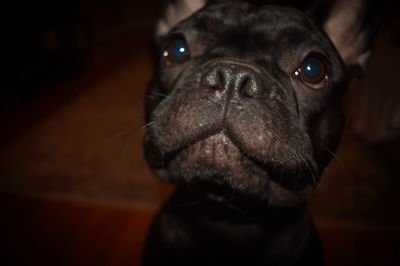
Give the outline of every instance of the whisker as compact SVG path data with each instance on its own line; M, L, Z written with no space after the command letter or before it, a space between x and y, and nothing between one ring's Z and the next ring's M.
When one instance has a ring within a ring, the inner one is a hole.
M301 158L304 163L307 167L312 177L314 185L318 185L316 184L320 185L319 184L316 179L314 172L308 162L303 158Z
M130 128L119 132L115 134L114 133L114 137L120 137L131 134L134 134L140 131L141 130L146 128L150 126L155 124L157 122L153 121L141 126L139 126L134 128Z
M225 199L224 202L227 206L239 214L248 219L252 219L254 218L250 216L242 210L234 205L232 203Z
M317 182L314 171L313 172L312 168L309 163L308 160L312 160L305 154L301 154L304 156L301 156L294 150L290 148L289 149L291 152L296 158L296 159L300 166L304 164L307 168L309 172L311 175L314 185L320 185L319 182Z
M320 147L326 151L331 155L338 161L340 161L338 162L342 161L335 153L328 148L323 145L322 144L311 140L312 142Z
M292 153L296 158L298 164L301 165L302 165L302 163L299 156L295 151L296 150L290 149ZM300 173L300 169L297 169L297 177L299 177Z
M166 97L169 95L158 92L153 92L150 94L154 96Z
M157 92L152 92L154 93L148 94L144 97L152 99L161 98L167 98L168 96L169 95L165 94Z
M330 154L331 154L334 159L338 162L341 167L339 167L339 170L345 172L343 173L348 174L352 177L356 177L357 176L346 163L346 162L339 157L332 151L328 148L320 143L318 143L314 141L311 141L326 151ZM329 166L325 168L325 171L328 171Z
M314 167L312 167L312 161L313 161L311 157L306 154L303 153L302 155L303 155L302 159L305 164L309 170L310 174L311 174L313 179L314 185L319 185L320 187L320 183L317 180L315 174Z

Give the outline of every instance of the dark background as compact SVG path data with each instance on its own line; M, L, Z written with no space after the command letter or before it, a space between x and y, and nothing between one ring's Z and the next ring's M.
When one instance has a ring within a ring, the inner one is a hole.
M154 213L171 191L171 187L159 184L152 176L143 160L141 146L144 92L152 70L151 52L152 28L160 10L160 1L107 0L49 1L7 1L1 8L3 21L2 44L3 73L0 94L0 234L0 265L137 265L140 259L142 244ZM380 1L386 5L383 10L380 30L370 68L362 79L355 83L345 99L347 124L337 157L328 168L321 184L311 199L310 209L315 217L327 257L327 265L400 265L400 155L400 89L398 82L400 63L400 27L399 4L395 1Z

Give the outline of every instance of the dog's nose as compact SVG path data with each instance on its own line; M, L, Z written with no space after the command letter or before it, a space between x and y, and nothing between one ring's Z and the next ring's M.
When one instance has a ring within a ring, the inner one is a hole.
M237 94L241 97L254 98L259 98L264 97L265 91L262 85L260 73L255 69L250 66L244 64L234 63L221 63L213 66L207 71L203 77L203 81L205 86L212 89L215 96L219 98L226 92L231 90L233 92Z

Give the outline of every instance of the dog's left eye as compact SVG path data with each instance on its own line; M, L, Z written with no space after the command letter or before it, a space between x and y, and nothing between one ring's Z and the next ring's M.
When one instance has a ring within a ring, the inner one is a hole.
M165 46L162 52L162 57L167 60L170 64L179 64L184 62L189 59L190 56L188 44L187 43L183 37L176 37L170 39Z
M326 68L324 62L320 57L316 56L308 56L308 57L304 59L298 68L294 71L294 75L299 78L302 82L306 83L315 88L326 80L328 79Z

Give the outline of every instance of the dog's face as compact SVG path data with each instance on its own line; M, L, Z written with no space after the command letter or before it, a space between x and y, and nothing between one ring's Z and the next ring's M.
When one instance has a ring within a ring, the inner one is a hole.
M146 156L150 165L161 179L177 183L208 184L226 188L234 193L265 201L274 206L292 205L303 201L318 181L338 144L343 125L341 98L349 82L348 69L351 63L346 62L325 31L315 24L314 20L299 10L284 7L270 6L255 7L243 2L223 2L209 4L162 33L160 39L160 59L158 70L147 95L146 110L148 129L145 139Z

